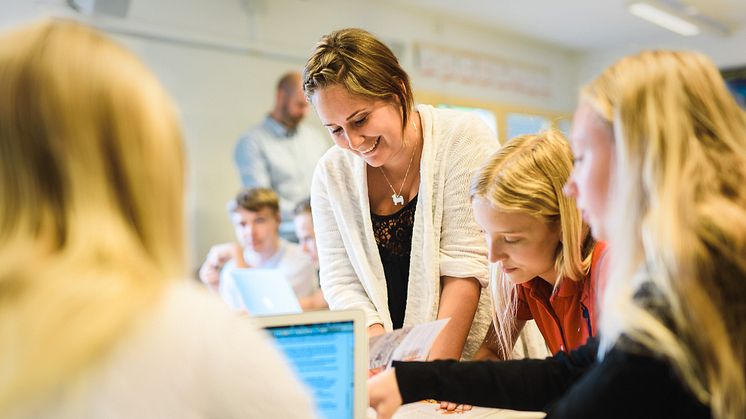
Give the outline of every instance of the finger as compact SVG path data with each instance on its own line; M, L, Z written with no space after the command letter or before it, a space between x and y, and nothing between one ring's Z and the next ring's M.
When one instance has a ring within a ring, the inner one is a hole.
M444 401L443 400L440 404L440 407L442 410L451 411L455 410L457 406L456 403Z

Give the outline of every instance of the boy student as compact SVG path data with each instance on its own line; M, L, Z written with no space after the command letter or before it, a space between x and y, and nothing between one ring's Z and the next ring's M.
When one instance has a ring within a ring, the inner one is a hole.
M323 308L316 272L311 258L302 251L298 245L284 240L279 236L280 216L279 201L275 192L267 188L251 188L240 191L235 198L228 203L228 209L238 243L226 243L212 246L199 272L200 279L214 290L219 292L226 302L234 308L241 308L240 299L229 272L237 268L251 268L278 269L283 273L290 283L304 310Z
M313 260L314 269L318 272L319 267L318 262L318 254L316 244L315 232L313 224L310 201L310 197L298 203L294 209L294 223L296 236L298 239L301 250L307 254ZM309 297L308 304L315 308L326 309L328 306L322 292L317 292L313 298L313 302Z

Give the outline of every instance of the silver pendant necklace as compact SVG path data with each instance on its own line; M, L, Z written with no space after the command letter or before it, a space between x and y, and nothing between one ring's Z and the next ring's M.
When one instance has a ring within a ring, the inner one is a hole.
M416 152L417 143L415 143L411 157L408 165L400 188L398 194L391 183L387 177L381 165L379 168L391 190L393 193L391 197L394 206L399 205L404 205L405 201L403 195L401 194L404 188L413 159ZM416 138L418 138L416 125L413 118L412 123L415 130L415 134Z

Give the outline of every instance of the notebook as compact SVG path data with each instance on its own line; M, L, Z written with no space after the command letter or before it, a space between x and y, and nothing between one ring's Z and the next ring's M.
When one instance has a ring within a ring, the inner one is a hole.
M262 269L252 268L248 269L234 268L228 271L242 305L251 315L258 316L302 312L299 302L291 286L282 271L275 269Z
M259 317L254 320L271 335L300 378L311 391L316 405L318 417L324 419L359 419L367 417L367 383L368 345L364 314L360 311L316 311L297 314Z

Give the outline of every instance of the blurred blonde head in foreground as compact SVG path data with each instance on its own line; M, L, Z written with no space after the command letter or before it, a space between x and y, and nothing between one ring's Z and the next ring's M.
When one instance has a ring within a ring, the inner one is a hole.
M183 225L184 161L180 129L172 103L151 73L132 54L82 24L47 19L0 36L0 230L0 417L7 408L74 380L78 374L105 354L121 336L125 335L159 299L170 282L184 275Z
M612 257L602 319L602 345L608 350L621 334L669 362L699 400L711 406L714 418L732 418L746 416L746 220L746 116L728 90L718 70L708 58L699 53L670 51L648 51L623 58L607 69L582 91L580 108L610 129L614 156L612 182L604 222L590 222L595 234L608 239Z

